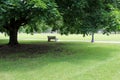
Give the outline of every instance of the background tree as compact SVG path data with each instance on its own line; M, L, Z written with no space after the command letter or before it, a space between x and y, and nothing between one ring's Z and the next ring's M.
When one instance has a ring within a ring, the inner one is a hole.
M106 1L106 5L105 9L102 13L102 18L103 16L102 23L104 26L103 31L104 29L104 33L110 34L108 33L119 31L120 29L120 5L119 7L120 3L120 0L115 0L111 1Z
M64 0L56 0L57 3L59 7L59 10L61 14L63 17L64 22L64 26L62 27L61 28L61 33L63 34L76 33L76 34L80 33L84 35L84 36L92 33L93 34L100 29L103 29L105 34L109 32L114 31L119 27L116 27L120 25L119 23L120 19L119 14L120 9L116 7L117 3L119 3L120 1L118 0L114 1L116 0L68 0L70 1ZM92 42L94 41L92 37Z

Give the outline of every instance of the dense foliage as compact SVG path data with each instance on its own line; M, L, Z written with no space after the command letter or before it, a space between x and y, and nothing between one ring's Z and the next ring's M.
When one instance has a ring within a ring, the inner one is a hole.
M17 44L17 33L19 29L21 26L23 27L25 32L29 33L30 32L38 32L52 26L53 30L59 29L61 33L61 34L65 34L74 33L78 34L80 33L86 35L93 33L101 29L105 32L103 33L108 33L112 31L116 31L119 30L120 24L120 0L1 0L0 3L0 31L2 32L6 32L9 34L10 38L9 44Z
M7 32L9 34L10 38L9 44L18 44L17 39L17 33L20 27L23 26L29 26L27 30L26 28L26 32L33 32L37 31L41 28L40 26L38 27L39 24L52 25L57 23L57 21L61 19L60 16L60 15L56 7L57 7L56 2L55 4L53 0L1 0L0 3L0 31L3 32Z
M120 5L120 0L68 0L70 1L64 0L56 0L56 2L57 2L59 6L59 10L61 13L64 19L64 25L61 29L61 30L63 34L74 33L81 33L85 35L86 34L90 34L88 33L99 31L97 30L101 29L106 33L113 31L117 31L119 29L120 21L120 8L119 3Z

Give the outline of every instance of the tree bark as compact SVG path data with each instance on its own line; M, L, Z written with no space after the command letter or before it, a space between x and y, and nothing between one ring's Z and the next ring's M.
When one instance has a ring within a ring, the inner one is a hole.
M12 46L19 44L18 43L17 37L18 35L18 29L15 28L9 31L9 43L8 44Z
M17 35L18 37L18 31L21 25L22 26L27 24L27 20L26 17L20 17L17 21L15 18L11 18L9 24L7 21L6 23L3 27L8 31L9 37L9 41L8 45L9 45L13 46L18 44Z
M94 43L94 32L92 32L92 36L91 43Z

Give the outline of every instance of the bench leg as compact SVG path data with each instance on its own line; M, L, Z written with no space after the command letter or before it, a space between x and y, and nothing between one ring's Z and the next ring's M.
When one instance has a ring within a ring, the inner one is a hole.
M48 42L50 42L50 39L48 39Z
M52 41L50 40L52 39L48 38L48 42ZM58 39L57 38L53 39L55 40L56 43Z

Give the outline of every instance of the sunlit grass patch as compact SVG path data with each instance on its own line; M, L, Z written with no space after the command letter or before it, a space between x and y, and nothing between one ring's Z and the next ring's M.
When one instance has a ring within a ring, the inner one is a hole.
M89 43L73 42L50 42L52 43L44 42L36 42L34 41L32 42L28 40L28 44L27 41L23 42L21 41L22 44L19 46L13 48L9 48L5 46L0 49L2 49L0 52L1 57L0 58L0 80L119 80L120 68L119 70L120 64L120 53L119 55L120 49L119 50L120 45L118 44L93 44Z

